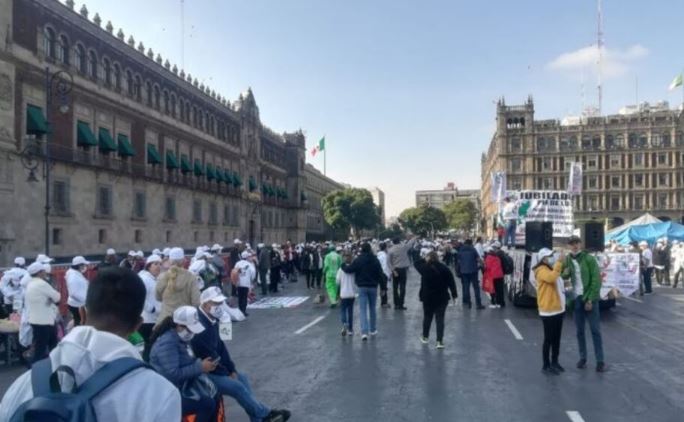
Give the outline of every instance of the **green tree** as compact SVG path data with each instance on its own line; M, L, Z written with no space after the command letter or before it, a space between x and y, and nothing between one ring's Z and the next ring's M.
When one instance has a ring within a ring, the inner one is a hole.
M428 206L420 206L406 209L400 214L399 221L402 227L416 234L423 236L429 233L433 233L443 230L447 227L447 220L444 212L436 208Z
M374 229L379 225L380 221L378 210L374 203L370 192L364 189L351 188L351 189L338 190L328 193L322 200L323 211L326 222L335 229L339 230L352 231L352 236L356 237L360 231L365 229L370 230Z
M471 232L475 227L478 216L478 212L477 208L473 202L467 199L458 199L446 205L444 210L449 226L454 229L466 232Z
M398 223L394 223L389 226L379 231L378 236L379 239L393 239L397 237L403 237L404 233L401 227Z

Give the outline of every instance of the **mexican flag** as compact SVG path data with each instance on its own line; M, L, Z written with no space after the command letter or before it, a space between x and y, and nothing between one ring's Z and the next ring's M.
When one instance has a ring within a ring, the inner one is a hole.
M682 85L684 81L683 78L683 76L680 72L674 79L669 86L669 89L670 91Z
M312 156L314 156L315 157L317 153L318 153L325 150L325 136L319 140L318 145L312 148L311 152Z

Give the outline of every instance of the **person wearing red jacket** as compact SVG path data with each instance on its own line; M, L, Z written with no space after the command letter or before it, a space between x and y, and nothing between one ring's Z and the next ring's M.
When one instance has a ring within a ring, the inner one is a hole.
M505 305L504 296L504 275L502 259L499 254L500 252L500 242L494 242L491 247L491 250L485 255L484 266L483 289L484 290L491 294L491 303L489 307L493 309L500 308Z

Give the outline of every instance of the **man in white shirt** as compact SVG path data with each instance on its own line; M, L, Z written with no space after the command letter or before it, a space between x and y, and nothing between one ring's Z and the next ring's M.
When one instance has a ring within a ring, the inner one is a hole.
M87 270L90 263L82 256L77 256L73 258L71 268L67 270L65 277L68 291L68 298L67 303L69 310L72 315L74 323L74 327L81 325L81 315L80 317L81 308L85 306L85 302L89 283L84 274Z
M57 304L61 297L60 293L56 290L47 282L50 268L48 264L43 264L39 262L34 262L26 269L31 277L26 289L25 300L27 305L30 310L28 320L33 332L34 350L33 363L45 358L48 354L57 344L57 336L55 324L58 311Z
M140 354L126 338L139 327L146 293L143 283L131 270L120 268L110 268L100 271L88 290L86 305L88 326L75 327L50 354L51 369L66 366L73 370L75 383L80 386L106 364L121 358L141 359ZM103 421L141 421L164 422L181 420L181 400L179 390L162 376L148 368L139 368L131 371L113 383L91 400L97 419ZM32 371L28 371L18 378L7 391L0 404L0 421L8 421L20 406L34 397L32 385ZM49 385L49 378L44 382Z
M514 201L513 201L508 197L504 199L504 204L502 212L502 218L505 224L504 244L511 248L515 246L515 236L517 224L518 214L518 209Z
M379 242L379 252L377 253L377 257L381 265L382 271L384 275L385 279L381 281L380 285L381 305L382 308L390 308L388 301L388 286L391 280L392 273L389 264L389 258L386 250L387 248L387 242Z
M646 241L642 241L638 244L642 252L643 270L643 274L644 294L652 294L652 277L654 269L653 256L652 250L649 247L648 243Z
M249 292L256 277L256 270L254 264L248 260L253 256L249 251L246 250L241 253L241 260L233 267L239 271L239 280L237 289L238 297L238 306L241 312L246 316L248 316L246 311Z

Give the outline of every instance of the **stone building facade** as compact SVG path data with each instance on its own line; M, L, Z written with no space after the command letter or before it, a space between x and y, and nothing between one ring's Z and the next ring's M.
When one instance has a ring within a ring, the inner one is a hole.
M345 189L347 186L337 182L326 176L310 164L306 164L304 171L306 183L305 193L306 205L306 241L317 241L330 240L335 237L335 232L325 221L321 203L324 196L332 191Z
M491 198L491 174L502 169L507 175L507 190L566 190L571 162L582 162L584 192L574 200L575 221L592 220L604 221L608 227L620 225L648 211L661 219L684 222L684 120L681 110L672 110L665 104L651 106L647 104L623 109L619 114L606 116L542 120L534 120L534 103L529 97L525 104L508 106L502 98L497 104L496 129L486 153L482 155L481 179L482 183L481 197L483 218L487 234L492 235L497 205Z
M437 208L442 209L448 204L458 199L467 199L473 202L479 211L480 205L480 191L475 189L458 189L454 183L448 183L446 187L440 190L420 190L415 192L415 199L416 207L425 205Z
M29 257L44 251L44 221L46 184L38 167L37 182L28 182L26 148L37 148L41 164L48 144L51 161L49 232L50 255L99 254L109 247L122 251L173 245L189 248L210 243L232 244L234 237L254 242L304 241L308 221L319 208L306 210L304 203L315 205L318 193L312 190L306 202L305 137L301 131L277 134L262 124L253 92L248 90L231 102L184 71L109 24L104 24L99 16L90 16L85 7L75 12L73 1L33 0L8 0L0 2L0 211L3 221L0 227L0 263L6 263L18 253ZM59 71L68 72L73 79L69 93L61 93L59 82L67 77ZM48 87L53 89L48 109Z

